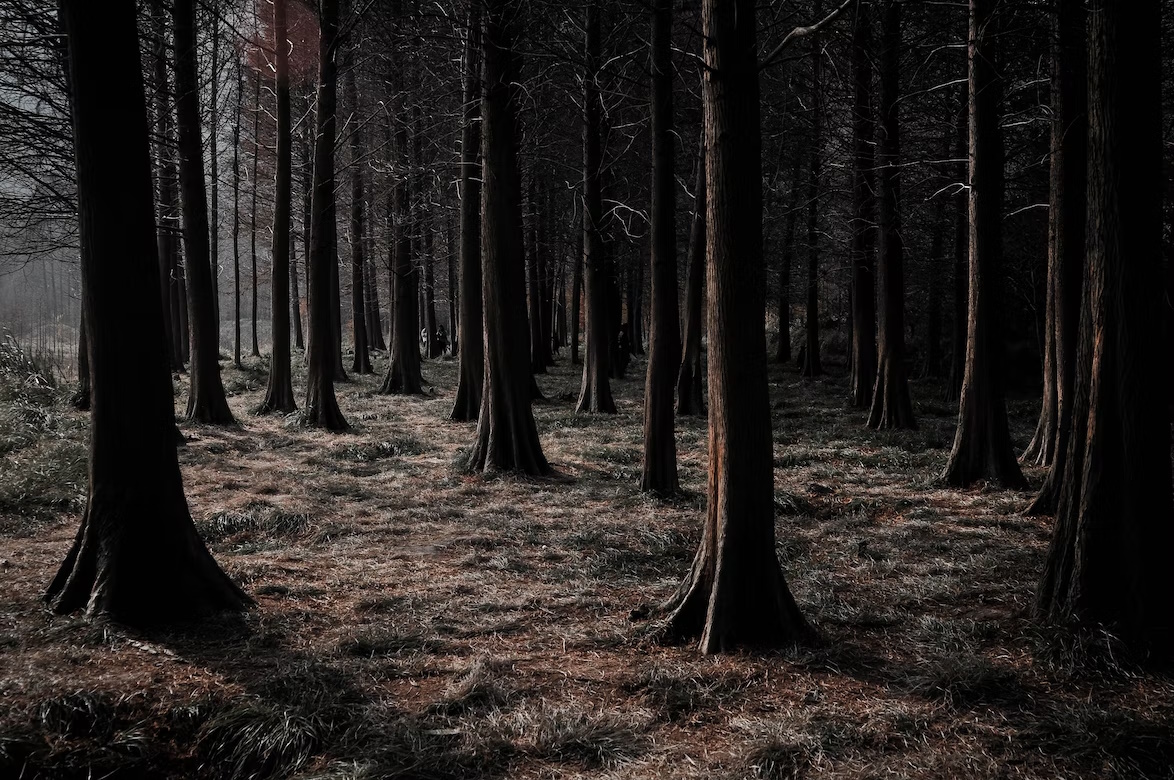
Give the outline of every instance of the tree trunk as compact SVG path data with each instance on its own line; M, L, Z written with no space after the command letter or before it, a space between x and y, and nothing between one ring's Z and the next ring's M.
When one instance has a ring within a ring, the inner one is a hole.
M583 270L585 246L585 230L578 230L576 243L577 249L573 262L571 330L571 361L572 365L580 364L579 347L580 324L582 315L582 305L584 278Z
M544 276L539 246L538 225L537 189L532 170L527 200L529 207L526 248L528 284L528 293L531 373L546 374L548 366L553 365L543 323L544 313L542 288Z
M373 374L369 351L366 308L364 291L365 263L364 248L365 232L364 193L363 170L364 166L362 126L358 121L358 95L352 46L347 49L347 76L346 81L347 99L356 121L355 126L351 133L351 259L352 270L351 281L352 330L354 345L354 358L351 370L357 374Z
M874 229L873 222L875 215L873 142L875 137L871 95L873 90L872 47L872 26L874 21L870 5L861 3L857 5L852 47L852 57L854 84L853 131L853 220L851 226L851 347L850 404L857 409L870 408L876 379L877 353Z
M209 99L209 143L210 233L211 237L210 248L211 289L217 340L217 355L219 359L220 313L219 276L219 186L218 166L219 162L219 138L218 134L219 120L219 45L220 41L219 30L220 21L219 0L210 0L209 12L210 18L210 36L212 40Z
M932 217L930 256L931 267L928 284L928 298L927 302L924 375L931 377L940 377L942 364L941 343L942 332L941 291L941 281L947 260L945 256L945 233L946 201L945 197L936 197ZM949 152L950 144L946 143L945 154Z
M338 406L334 388L334 376L336 359L331 297L336 297L337 290L332 284L332 273L337 278L337 258L335 252L335 179L337 43L339 9L338 0L320 0L319 76L318 81L311 217L311 249L308 260L310 279L308 290L310 339L307 370L307 391L304 414L305 424L333 431L346 431L349 427Z
M651 53L652 196L651 208L652 318L644 406L644 453L641 489L667 495L679 491L674 430L674 375L680 366L681 350L679 323L675 212L676 207L674 129L672 89L672 0L657 0L652 10ZM639 317L632 317L634 340L639 337Z
M80 530L44 598L60 615L82 609L133 627L195 619L215 612L248 608L251 600L219 569L196 532L186 503L175 446L174 410L167 363L151 185L148 127L139 53L135 3L126 0L97 4L80 0L63 0L60 6L69 43L74 138L80 222L84 318L94 325L87 332L93 393L88 499Z
M237 76L235 113L233 127L233 187L232 191L233 207L232 239L233 243L233 277L234 281L233 294L234 335L233 346L233 365L239 369L242 367L241 356L240 274L240 249L239 245L240 231L240 130L244 88L243 73L243 57L237 57Z
M813 633L791 596L775 553L772 433L770 424L765 327L765 270L762 254L761 150L757 56L755 50L755 10L753 0L703 0L703 35L706 69L703 94L706 135L708 272L709 290L709 468L707 517L702 540L692 567L674 600L666 634L673 639L699 638L702 653L725 652L741 646L776 647L811 638Z
M275 50L274 57L276 108L276 167L271 254L271 350L268 383L265 397L257 410L259 414L274 413L289 414L297 410L292 383L289 316L289 293L292 191L292 136L288 52L285 43L287 35L287 0L274 0L273 7Z
M164 316L165 333L169 339L170 367L176 371L183 371L187 359L186 296L179 295L180 272L177 268L177 244L181 229L176 184L178 176L170 144L173 138L171 106L169 98L173 91L168 70L166 12L160 8L152 9L154 41L153 60L154 64L156 137L155 150L157 160L158 200L157 248L160 270L160 295Z
M464 76L464 114L461 140L460 203L460 264L459 379L451 419L458 421L474 421L479 414L484 376L484 358L481 254L480 233L481 188L479 167L481 82L480 75L481 28L480 0L470 0L465 47Z
M699 146L693 215L688 250L688 265L685 298L685 320L683 328L683 354L677 381L677 413L681 415L700 416L705 415L701 344L704 316L706 245L706 183L704 137Z
M581 391L577 405L577 412L616 413L609 382L610 352L608 297L608 270L601 232L602 225L601 168L601 100L598 82L600 54L599 0L588 0L586 7L585 42L586 73L584 80L584 202L583 217L586 314L585 354Z
M253 357L260 357L258 330L258 310L259 288L257 244L258 228L257 214L259 185L259 160L261 152L260 133L260 89L261 77L259 73L254 73L253 130L253 161L251 186L250 235L251 278L251 330L252 336L251 353Z
M292 237L292 225L291 228L291 238L289 246L290 265L289 269L290 287L290 309L293 322L294 343L296 348L300 350L305 350L304 332L301 313L301 297L299 285L298 269L296 259L295 243Z
M473 472L516 471L532 475L545 475L551 470L542 451L532 410L525 310L516 304L524 298L526 283L523 256L521 185L516 156L516 127L517 77L514 61L512 33L506 22L508 0L487 0L483 38L482 156L483 160L482 223L485 368L482 400L475 444L466 465Z
M375 243L373 238L369 244L370 250L365 253L367 258L364 283L367 334L370 344L370 349L378 351L386 351L387 346L382 329L382 321L381 308L378 287L378 270L375 260ZM369 235L375 231L369 230Z
M1066 627L1113 634L1139 658L1162 664L1174 657L1174 580L1167 556L1174 541L1171 498L1170 430L1166 419L1168 365L1156 356L1164 353L1164 279L1162 256L1161 120L1160 3L1156 0L1138 0L1127 5L1100 1L1089 4L1087 261L1076 385L1076 406L1052 543L1039 589L1038 610L1043 619Z
M1052 150L1050 192L1050 211L1054 218L1049 258L1049 276L1054 300L1049 327L1052 337L1054 362L1056 421L1051 444L1052 461L1042 488L1029 510L1029 514L1049 514L1055 511L1067 467L1074 423L1079 335L1082 308L1081 297L1084 282L1087 206L1087 167L1088 117L1086 17L1083 4L1076 0L1056 0L1057 26L1052 69Z
M188 420L214 424L231 424L235 422L227 402L220 376L218 334L209 250L210 244L198 98L195 29L195 10L193 0L176 0L173 7L176 62L177 118L180 158L179 172L184 231L185 267L191 340L190 386L186 416Z
M80 411L89 411L91 407L91 383L87 328L85 309L83 304L80 318L77 357L78 387L71 399L71 406Z
M820 356L819 327L819 233L818 228L820 184L823 163L821 146L822 140L823 104L822 69L823 52L820 34L814 34L811 39L812 73L812 125L810 143L810 164L808 174L807 211L807 247L808 251L807 296L805 311L805 346L800 374L805 377L817 377L823 374ZM821 3L816 2L816 14L821 10Z
M628 317L630 343L629 347L631 355L641 355L645 354L643 343L643 311L644 263L643 254L638 254L636 263L629 273L627 297L628 301ZM678 345L680 336L678 331Z
M984 478L1013 488L1026 485L1012 448L1004 398L1004 348L1002 332L1002 269L1003 143L999 117L1003 84L996 65L997 17L993 12L995 0L970 0L969 76L970 178L969 290L966 362L961 393L958 425L954 444L942 478L949 485L966 486Z
M446 245L445 249L446 261L446 274L448 291L447 306L449 328L448 329L450 354L454 356L458 354L458 340L457 305L458 295L456 275L456 245L451 215L446 217Z
M340 260L338 249L337 222L337 195L331 198L330 206L329 229L330 285L331 365L334 382L344 382L348 380L343 362Z
M422 217L424 278L425 326L428 334L426 355L431 359L438 359L443 352L440 346L436 308L435 283L435 237L430 202L424 207L427 209Z
M969 87L964 83L956 127L957 143L956 157L960 160L957 173L958 188L955 196L953 292L953 319L951 342L951 366L944 399L956 403L960 398L965 366L967 327L969 233L969 195L965 186L968 179L969 105Z
M901 3L890 0L884 7L882 24L883 46L881 66L881 137L879 147L879 252L878 273L879 289L878 366L868 424L873 429L916 428L907 378L904 338L904 250L900 210L900 179L899 64L901 44Z
M380 389L383 394L423 394L417 315L415 275L411 260L410 209L410 197L408 176L401 174L392 186L393 211L395 215L394 236L392 333L389 366ZM401 121L395 129L396 148L406 171L409 158L407 130Z
M779 324L779 332L776 350L775 361L781 363L789 362L792 358L791 341L791 331L790 288L795 245L795 236L799 206L799 178L801 171L802 156L797 150L793 155L791 186L785 221L783 246L780 254L781 260L777 304L777 316Z

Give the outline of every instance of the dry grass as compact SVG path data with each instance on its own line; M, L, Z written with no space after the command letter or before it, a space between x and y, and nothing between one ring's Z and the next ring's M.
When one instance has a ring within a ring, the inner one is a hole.
M340 402L356 431L339 437L299 428L296 418L250 417L264 385L263 361L223 372L240 428L182 425L188 444L179 451L196 525L225 569L256 597L260 609L246 616L149 636L45 613L39 599L76 530L85 476L85 417L68 409L66 391L5 373L0 400L0 777L25 777L579 778L1173 777L1174 686L1168 678L1136 671L1108 637L1069 638L1036 627L1030 619L1033 590L1050 532L1048 521L1018 516L1029 494L984 489L950 491L935 484L953 434L954 413L933 383L915 383L921 430L878 434L863 428L863 414L844 409L844 379L799 380L791 368L772 367L779 556L798 600L828 641L820 647L713 658L651 641L653 623L635 619L670 595L692 559L704 505L705 420L682 419L677 426L683 497L660 502L639 493L642 360L615 387L620 414L594 417L573 414L579 374L564 364L538 381L549 401L535 406L545 452L559 473L554 479L480 478L453 469L474 428L447 421L457 364L444 360L425 363L430 395L379 397L374 376L339 385ZM1034 402L1012 401L1013 433L1022 445L1034 420Z

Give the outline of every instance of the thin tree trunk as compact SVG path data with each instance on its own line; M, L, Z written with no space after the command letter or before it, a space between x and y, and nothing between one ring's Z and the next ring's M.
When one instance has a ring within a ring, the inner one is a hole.
M212 297L217 339L217 349L219 358L220 314L219 275L219 184L218 171L219 155L219 70L220 66L219 51L220 35L219 0L211 0L209 11L211 17L210 26L210 36L212 40L210 93L209 105L210 123L209 127L210 197L210 261L212 288Z
M681 363L675 223L676 197L673 101L672 90L672 0L657 0L652 10L651 53L652 195L651 209L652 319L644 405L644 451L641 489L667 495L679 491L674 430L674 377ZM634 340L639 335L639 319L637 315L633 320Z
M243 57L237 57L236 99L233 132L233 217L232 230L233 252L233 303L234 324L233 363L238 369L242 367L241 356L240 272L240 249L239 245L240 231L240 130L244 88L243 73Z
M901 45L901 3L889 0L884 7L882 24L883 46L881 68L881 136L879 148L879 250L878 274L879 289L878 367L868 424L873 429L910 429L916 427L907 378L904 337L904 246L900 213L900 178L899 64Z
M484 375L484 355L480 225L481 193L479 164L481 95L480 63L481 41L481 23L480 0L470 0L465 45L464 72L464 112L461 142L460 203L460 263L459 378L451 419L458 421L474 421L479 413Z
M823 373L820 355L819 326L819 232L818 228L820 185L823 161L821 145L822 141L823 105L822 65L823 53L820 34L814 34L811 41L812 71L812 126L810 142L810 164L808 174L807 248L808 252L807 295L805 311L805 346L800 375L807 377L818 377ZM816 2L816 15L821 9L821 3Z
M254 73L253 130L253 163L251 185L250 230L251 286L252 290L251 307L251 328L252 338L251 353L253 357L260 357L258 330L258 309L259 287L257 256L257 244L258 226L257 215L259 184L259 161L261 150L259 121L261 112L260 97L260 89L261 77L259 73Z
M296 261L296 243L293 239L293 228L291 224L291 237L289 248L290 309L293 322L294 343L296 348L300 350L305 350L304 332L301 313L301 295L299 287L298 267Z
M179 170L184 229L185 264L191 343L190 387L186 417L190 420L213 424L231 424L235 422L227 401L220 376L218 327L213 297L214 293L210 263L208 209L206 197L198 97L195 37L195 10L193 0L176 0L173 7L176 57L177 121L180 156Z
M603 218L600 175L602 162L601 141L601 101L599 87L600 35L599 0L588 0L586 7L585 40L586 71L584 81L584 204L583 215L586 315L585 354L581 391L577 404L577 412L616 413L609 382L610 354L608 291L608 268L601 232Z
M166 12L160 7L152 10L154 41L153 53L155 86L156 156L157 160L158 202L157 248L160 270L160 296L163 308L165 333L170 341L170 365L173 370L182 372L187 359L186 296L178 295L180 274L177 268L177 237L181 231L176 183L178 176L171 147L172 137L172 115L169 97L172 92L167 55L167 33Z
M853 36L852 55L854 84L853 131L853 218L851 226L851 352L850 403L855 408L870 408L876 378L877 352L874 238L875 199L874 195L874 129L872 95L873 88L872 49L872 26L874 22L869 5L861 3L857 7Z
M532 170L528 192L528 209L526 251L526 268L528 279L528 320L530 339L530 373L545 374L548 366L552 364L550 360L548 342L544 339L542 323L543 317L540 264L538 242L538 208L536 202L536 187Z
M308 262L311 281L308 291L310 345L307 370L307 393L303 418L307 425L338 431L348 430L349 426L338 406L334 388L334 375L336 360L331 298L336 289L332 284L332 269L337 277L337 259L335 251L335 177L337 45L339 9L338 0L320 0L319 68L313 178L311 248Z
M790 289L795 250L795 236L799 207L799 178L801 171L802 156L797 150L793 155L791 186L787 208L781 259L777 304L777 316L779 324L779 332L776 350L775 361L781 363L789 362L792 358L791 341L791 328Z
M702 653L726 652L742 646L777 647L812 638L813 634L790 594L776 555L773 461L765 329L765 271L762 253L761 145L754 0L704 0L702 8L705 46L704 115L706 139L709 312L709 469L707 515L703 536L692 567L674 599L666 633L671 638L698 639Z
M946 387L945 400L955 402L960 399L965 366L967 326L969 233L969 195L965 186L968 179L967 164L969 132L969 87L963 84L962 97L956 128L957 141L956 156L959 160L957 175L958 188L955 196L953 292L952 344L950 372Z
M702 137L698 155L694 205L688 252L688 263L685 300L685 319L683 329L683 354L677 380L677 413L681 415L700 416L705 415L701 344L704 316L706 245L706 197L705 146Z
M71 406L80 411L89 411L91 407L91 382L87 327L85 309L83 304L80 318L77 357L78 387L71 399Z
M351 291L352 331L354 346L354 358L351 370L357 374L373 374L369 351L366 306L364 291L365 264L364 247L366 226L364 209L363 144L362 125L358 123L359 101L352 44L347 50L346 75L347 99L355 120L355 127L351 133L351 214Z
M276 166L271 253L271 350L268 383L265 397L257 410L259 414L272 413L289 414L297 410L292 383L289 316L289 292L292 191L292 133L288 53L285 43L287 34L287 0L273 0L273 26L276 45L274 59L276 107Z
M517 303L523 299L526 284L523 257L521 185L516 156L516 127L517 78L514 63L512 32L505 23L507 0L486 0L483 37L482 155L483 159L482 228L485 367L482 400L475 444L466 464L470 472L516 471L532 475L544 475L551 471L541 448L532 411L525 311Z
M580 326L582 314L584 275L583 271L585 246L585 230L581 229L577 231L576 251L573 263L572 297L571 316L571 365L577 365L582 362L579 354L580 338Z
M993 13L995 0L970 0L969 89L970 113L970 221L968 321L966 361L959 410L959 420L954 444L942 478L949 485L964 486L984 478L1012 488L1026 486L1013 450L1009 433L1004 394L1004 348L1002 330L1002 238L1001 229L1004 181L1003 139L998 116L1001 105L1002 82L996 62L998 16Z

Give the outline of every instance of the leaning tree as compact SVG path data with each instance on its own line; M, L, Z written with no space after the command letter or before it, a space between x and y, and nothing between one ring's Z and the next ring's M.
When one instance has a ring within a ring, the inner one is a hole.
M63 0L60 7L69 48L80 230L83 285L92 386L89 492L81 527L45 597L58 614L80 610L133 626L183 621L222 611L246 609L252 601L218 567L196 532L185 497L176 451L168 350L159 286L147 119L134 2L119 0L100 4L79 0Z

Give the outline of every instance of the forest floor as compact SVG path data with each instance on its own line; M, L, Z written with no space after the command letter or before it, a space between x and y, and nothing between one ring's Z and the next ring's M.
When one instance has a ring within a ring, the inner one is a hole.
M258 359L222 371L240 427L181 426L188 444L179 451L193 518L218 561L258 602L251 615L145 635L46 612L40 598L75 534L84 497L86 418L65 404L66 393L7 376L0 404L0 777L447 778L1025 778L1174 777L1174 680L1120 663L1111 642L1074 642L1036 626L1031 618L1034 588L1050 536L1050 521L1020 515L1031 494L983 487L958 491L935 484L951 445L956 412L933 381L914 382L919 431L876 433L864 427L864 413L846 408L843 371L814 381L800 379L792 366L772 366L778 553L798 602L827 641L815 648L703 658L693 646L664 647L655 640L656 621L632 618L671 595L691 561L703 518L706 460L705 419L679 419L677 439L684 498L662 503L640 493L642 359L614 386L620 412L612 417L574 414L580 374L564 357L538 382L549 401L535 405L543 449L558 473L554 479L480 478L453 468L475 427L448 421L457 362L425 361L429 395L377 396L378 377L354 377L337 390L354 433L335 435L301 429L294 419L250 416L265 387L265 367ZM1023 446L1035 422L1035 401L1011 402L1013 437ZM187 396L182 377L176 385L177 411Z

